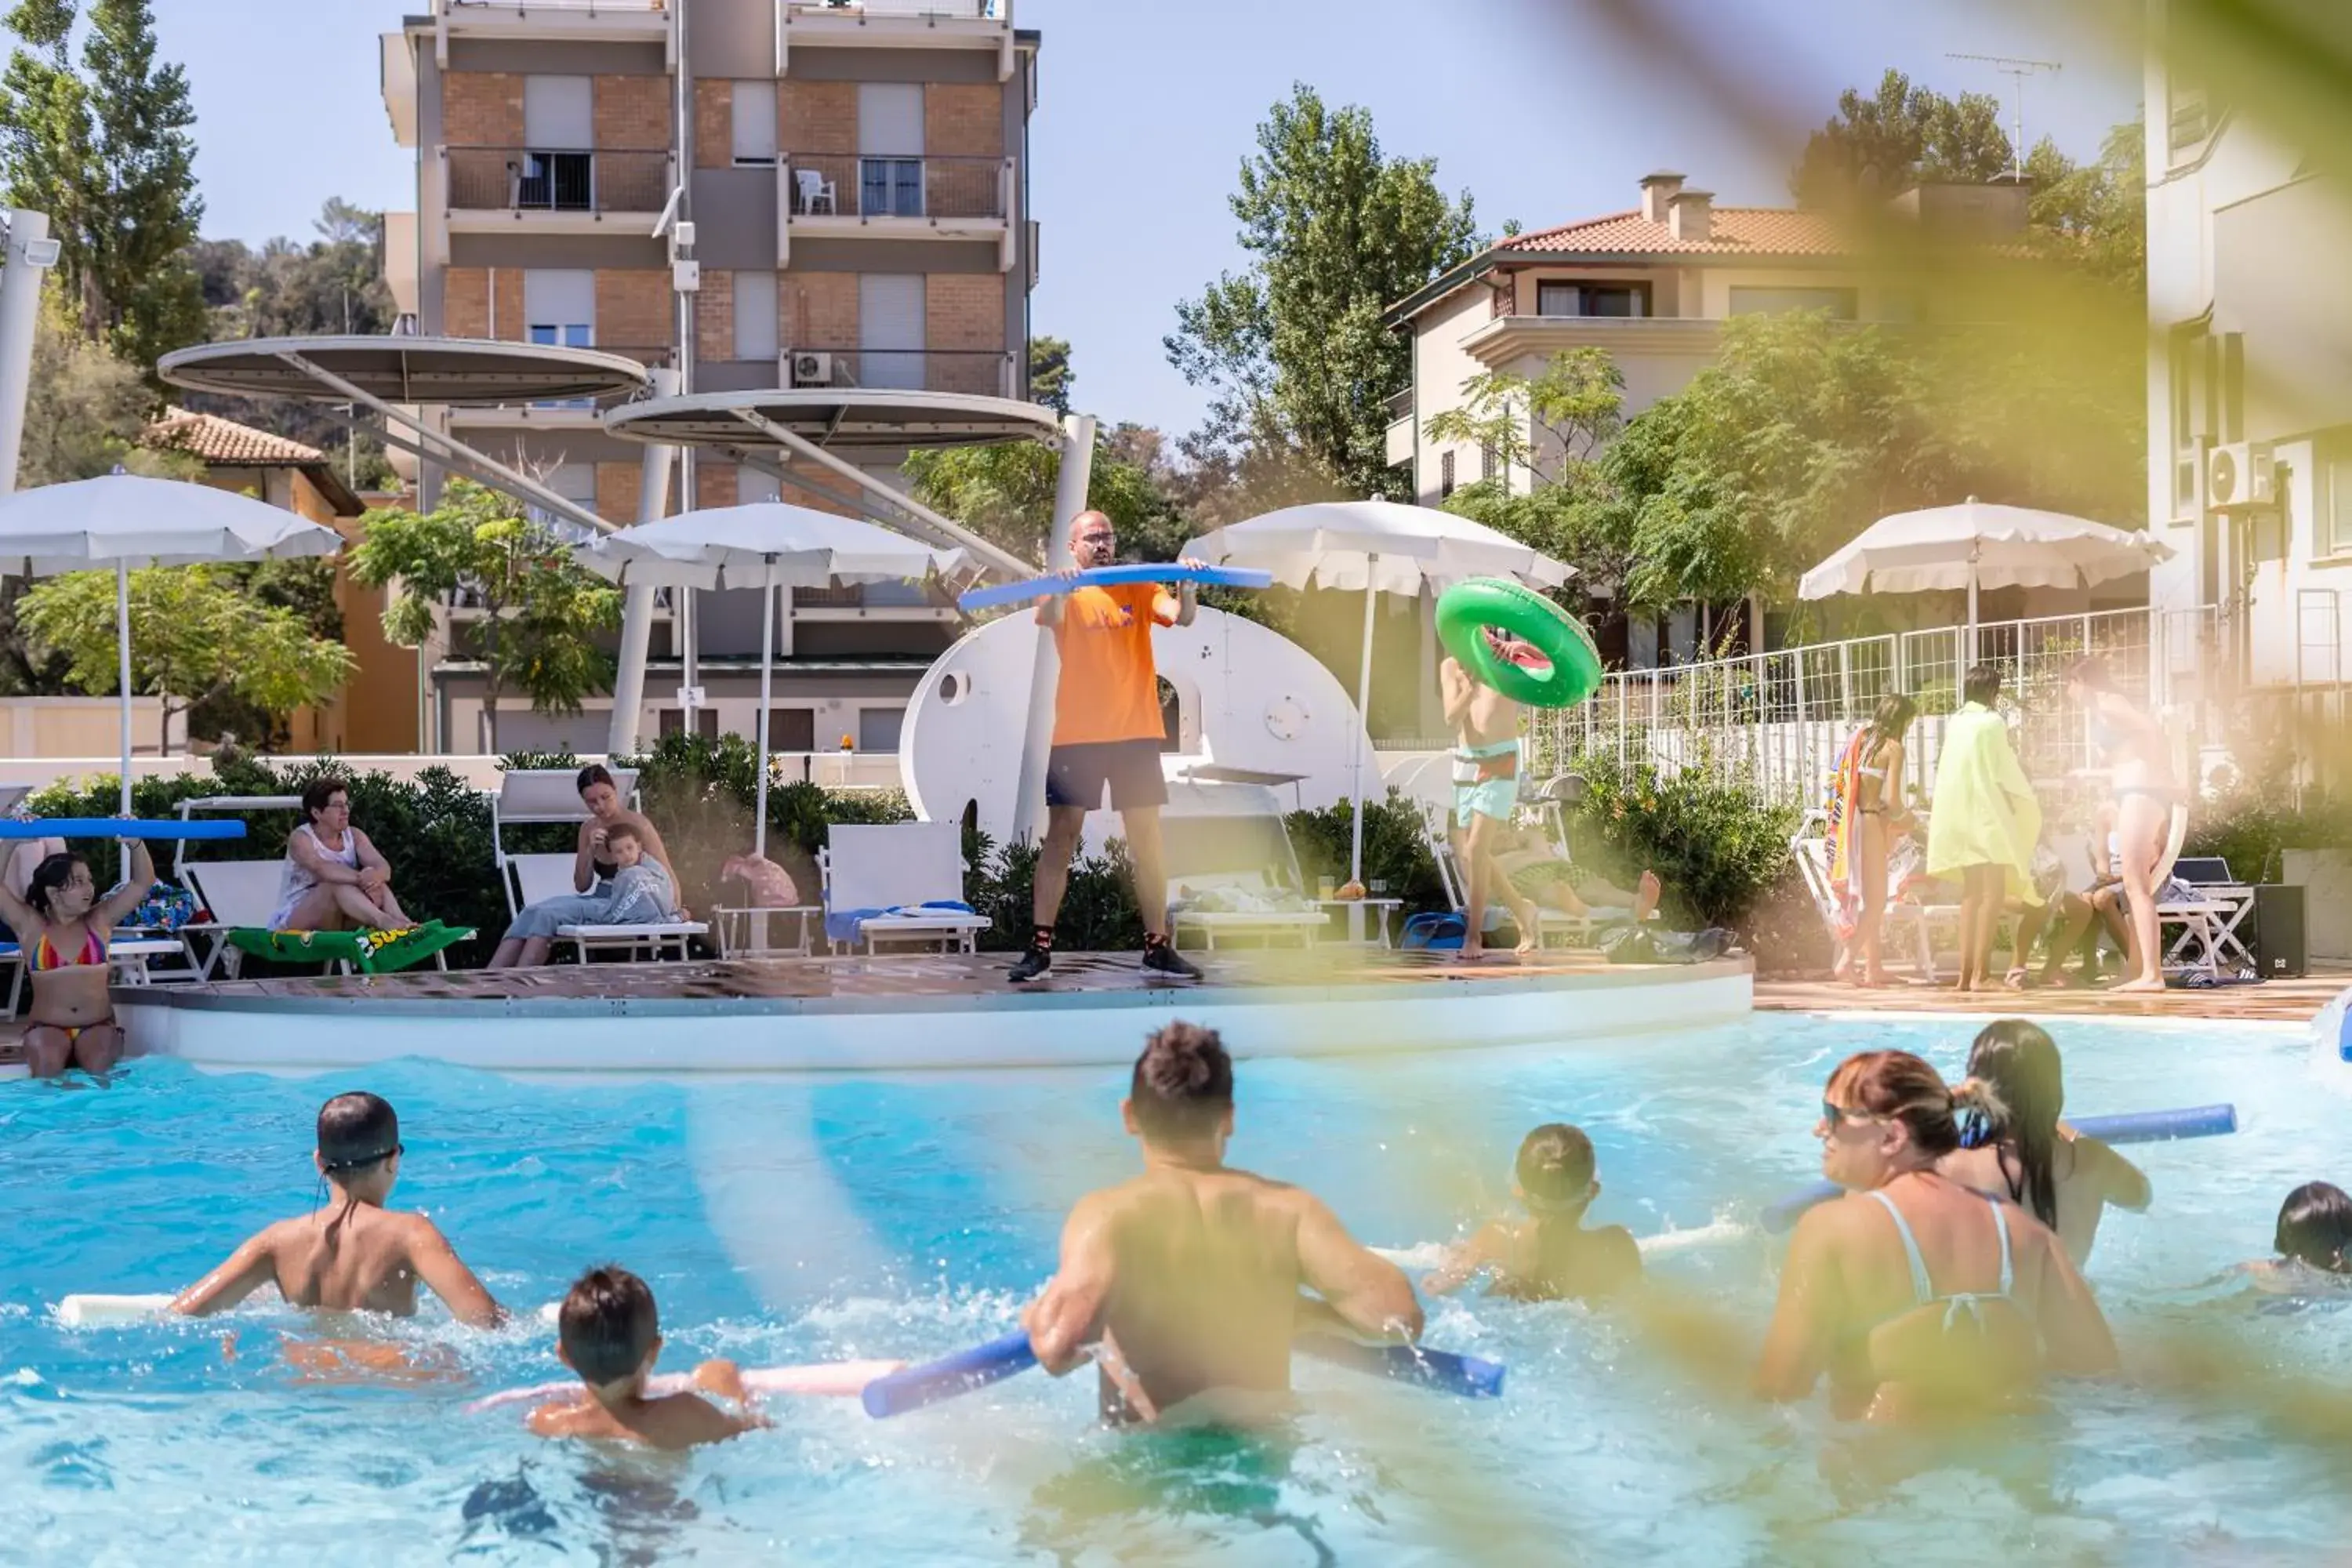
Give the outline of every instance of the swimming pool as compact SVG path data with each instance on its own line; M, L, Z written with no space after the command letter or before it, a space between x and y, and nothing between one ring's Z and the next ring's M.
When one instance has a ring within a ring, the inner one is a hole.
M2011 1431L2005 1458L1906 1475L1905 1455L1709 1387L1709 1355L1745 1365L1770 1307L1769 1252L1759 1244L1689 1248L1655 1265L1704 1321L1663 1355L1623 1322L1571 1307L1456 1299L1432 1310L1431 1342L1510 1362L1506 1398L1470 1405L1300 1364L1309 1403L1286 1439L1108 1435L1091 1426L1091 1386L1032 1375L909 1419L874 1424L846 1402L779 1404L777 1430L682 1459L614 1462L529 1438L514 1420L458 1411L477 1393L559 1374L543 1325L472 1337L434 1309L404 1331L455 1348L466 1384L363 1389L297 1384L271 1350L289 1314L254 1307L215 1322L68 1331L47 1310L69 1290L163 1290L194 1278L255 1226L308 1204L310 1121L326 1094L366 1086L398 1106L408 1152L397 1201L430 1211L510 1307L552 1300L584 1264L613 1259L646 1274L661 1300L671 1367L721 1352L752 1364L947 1352L1000 1331L1048 1269L1061 1212L1080 1190L1129 1171L1115 1070L591 1085L518 1081L419 1061L307 1079L210 1075L148 1059L104 1091L0 1085L0 1464L10 1516L0 1561L151 1563L635 1560L1080 1562L1213 1556L1223 1562L1816 1561L1876 1549L1927 1562L2051 1553L2135 1563L2337 1549L2352 1530L2340 1453L2281 1436L2259 1417L2147 1389L2068 1389L2054 1414ZM1752 1210L1815 1172L1811 1111L1830 1064L1853 1048L1900 1044L1955 1071L1973 1025L1759 1016L1745 1026L1679 1037L1402 1059L1244 1062L1235 1162L1311 1182L1365 1240L1396 1246L1435 1238L1507 1192L1509 1153L1530 1123L1571 1119L1594 1136L1604 1189L1594 1215L1644 1234ZM2352 1383L2352 1324L2330 1306L2284 1312L2210 1278L2265 1248L2279 1198L2303 1179L2352 1174L2343 1101L2313 1075L2302 1036L2242 1028L2152 1029L2062 1023L2070 1105L2084 1113L2235 1100L2247 1131L2228 1140L2143 1148L2158 1208L2108 1218L2090 1270L2132 1361L2184 1328L2238 1335L2272 1365Z

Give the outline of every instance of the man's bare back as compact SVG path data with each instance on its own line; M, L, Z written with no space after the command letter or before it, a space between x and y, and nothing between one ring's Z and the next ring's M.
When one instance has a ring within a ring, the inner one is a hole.
M278 1222L248 1239L221 1268L177 1298L172 1310L187 1315L204 1315L231 1307L264 1284L274 1284L289 1306L341 1311L373 1311L404 1317L415 1314L420 1279L442 1298L456 1317L476 1326L496 1326L504 1314L430 1220L418 1214L390 1212L367 1204L332 1205L317 1212Z

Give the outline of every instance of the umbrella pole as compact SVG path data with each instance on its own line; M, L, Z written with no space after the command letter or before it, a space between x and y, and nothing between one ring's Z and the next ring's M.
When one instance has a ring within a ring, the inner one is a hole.
M1975 553L1972 549L1969 572L1964 675L1966 668L1972 668L1978 661L1978 642L1979 571Z
M131 684L131 660L127 563L117 560L117 605L120 687L121 766L121 814L128 818L131 812L131 777L133 749L133 715Z
M764 848L770 768L770 724L772 665L776 614L773 553L763 560L761 676L756 729L758 740L758 770L755 792L755 857L764 858Z
M1360 730L1353 770L1350 882L1362 884L1363 814L1365 805L1364 766L1370 743L1369 736L1369 693L1371 672L1376 592L1373 577L1379 556L1368 556L1358 698Z

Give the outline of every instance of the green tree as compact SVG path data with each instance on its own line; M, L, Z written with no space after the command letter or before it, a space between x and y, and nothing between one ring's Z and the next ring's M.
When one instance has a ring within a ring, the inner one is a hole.
M341 643L317 636L296 611L262 604L216 567L199 565L135 571L130 580L133 689L161 698L167 729L173 715L217 697L232 696L280 720L298 708L325 700L349 679L355 663ZM115 574L86 571L41 581L16 606L18 620L34 647L66 659L68 682L89 693L113 693L120 683Z
M467 480L452 479L437 510L425 515L396 508L372 511L362 520L363 540L348 559L352 578L367 586L396 585L383 617L386 637L397 646L417 647L436 636L441 609L462 597L477 613L452 622L453 641L485 666L485 746L497 753L499 702L509 689L520 690L541 713L578 713L586 697L611 689L613 658L595 639L621 622L619 591L577 564L566 544L551 529L518 514L509 500Z
M1027 352L1030 400L1052 408L1066 416L1071 411L1070 388L1075 376L1070 364L1070 344L1066 340L1051 337L1030 338Z
M1021 442L992 446L912 452L905 466L916 499L1024 559L1044 562L1053 522L1052 510L1059 478L1060 451L1041 442ZM1185 534L1184 520L1160 490L1148 467L1121 455L1135 444L1139 427L1124 426L1098 433L1088 483L1088 504L1110 517L1119 532L1123 552L1129 560L1170 560Z
M1885 200L1922 181L1984 182L2011 172L2013 155L2011 141L2000 126L1999 100L1985 94L1962 94L1957 100L1912 83L1903 72L1889 68L1870 98L1851 88L1839 96L1837 113L1810 137L1790 181L1791 195L1806 208L1839 210Z
M22 0L5 19L22 42L0 81L0 168L10 204L47 212L61 247L61 267L85 336L105 339L122 357L145 369L163 353L204 338L204 311L196 277L187 257L204 211L194 176L194 116L182 68L159 62L151 0L91 0L79 71L68 53L79 10L73 0Z
M2077 166L2045 138L2026 160L2025 174L2032 185L2029 212L2033 231L2050 244L2051 254L2079 264L2094 277L2116 285L2127 293L2136 310L2144 298L2146 268L2145 123L2138 119L2112 127L2103 141L2099 160Z
M1586 347L1556 353L1534 377L1506 372L1484 372L1464 382L1461 403L1431 418L1424 426L1430 440L1449 444L1471 444L1492 449L1507 468L1528 468L1536 483L1559 485L1591 465L1600 448L1622 428L1624 377L1605 349Z
M1246 446L1322 472L1357 495L1398 494L1402 480L1384 460L1388 403L1410 380L1410 343L1385 325L1385 309L1475 253L1477 241L1470 197L1450 202L1435 185L1433 161L1385 158L1368 111L1357 107L1331 110L1303 82L1257 129L1257 153L1244 161L1231 207L1242 225L1237 241L1252 259L1245 272L1223 275L1199 298L1178 305L1178 329L1163 344L1171 362L1192 384L1212 387L1211 440L1229 451Z

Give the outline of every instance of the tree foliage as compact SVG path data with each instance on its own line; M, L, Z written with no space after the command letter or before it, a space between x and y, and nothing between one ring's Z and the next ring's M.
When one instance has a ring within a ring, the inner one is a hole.
M911 453L905 468L916 499L1024 559L1045 563L1061 463L1059 449L1035 441ZM1185 536L1185 521L1160 487L1147 462L1134 460L1139 437L1149 437L1156 447L1157 434L1129 425L1097 433L1088 487L1088 504L1109 517L1118 530L1123 554L1129 560L1168 560Z
M465 479L452 479L437 510L425 515L401 509L374 510L362 519L363 540L348 559L352 578L366 586L396 585L383 616L385 636L399 647L419 647L436 636L441 608L462 599L475 613L452 619L452 634L463 656L479 659L484 666L486 745L497 752L499 702L509 689L519 690L541 713L578 713L586 697L610 689L614 659L595 639L621 621L619 591L577 564L562 537L543 524L519 514L510 500Z
M1534 377L1495 370L1474 375L1462 385L1462 402L1428 420L1425 432L1433 442L1475 445L1492 450L1507 469L1526 468L1538 483L1558 485L1591 463L1601 447L1621 430L1625 377L1604 349L1586 347L1556 353Z
M107 341L122 357L145 370L162 354L204 337L202 298L188 258L204 208L194 182L194 114L183 68L159 61L151 0L92 0L83 19L75 0L21 0L4 20L21 41L0 81L0 166L9 204L47 212L61 247L60 267L84 336ZM78 68L71 50L78 20L87 20Z
M2000 124L2000 100L1989 94L1965 93L1955 99L1912 83L1905 73L1889 68L1871 97L1849 88L1839 96L1837 113L1810 137L1790 181L1790 194L1807 209L1840 210L1885 200L1922 181L1975 183L1991 180L2010 172L2014 159L2011 142Z
M1035 337L1029 339L1027 355L1030 400L1051 408L1066 416L1071 411L1070 390L1074 376L1070 363L1071 347L1067 340L1051 337Z
M162 698L167 733L172 716L218 696L233 696L280 721L296 709L323 701L350 678L355 660L340 642L318 636L296 610L263 603L219 567L195 566L141 570L131 574L131 670L134 690ZM120 683L115 574L86 571L43 580L25 595L16 609L18 620L34 647L66 659L68 682L89 693L114 693Z
M1388 400L1409 383L1410 344L1383 322L1386 309L1473 254L1477 241L1470 197L1449 201L1436 186L1433 161L1384 157L1369 112L1356 106L1331 110L1303 82L1257 128L1257 152L1243 163L1232 209L1242 225L1237 242L1251 258L1244 273L1225 273L1199 298L1178 305L1178 331L1164 341L1170 360L1192 384L1213 389L1208 443L1238 464L1241 447L1257 448L1260 460L1318 471L1355 495L1391 495L1402 482L1384 458Z

